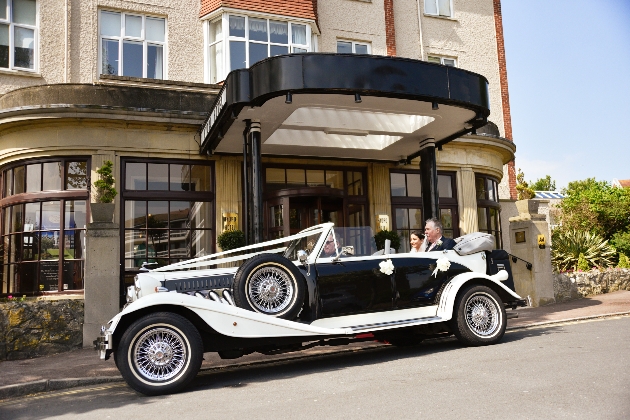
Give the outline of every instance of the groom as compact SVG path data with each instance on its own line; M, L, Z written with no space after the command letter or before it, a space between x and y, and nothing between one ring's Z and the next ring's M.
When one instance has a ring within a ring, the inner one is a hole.
M443 227L439 219L434 217L425 221L425 237L424 248L420 250L424 252L449 250L453 249L456 244L454 240L443 236Z

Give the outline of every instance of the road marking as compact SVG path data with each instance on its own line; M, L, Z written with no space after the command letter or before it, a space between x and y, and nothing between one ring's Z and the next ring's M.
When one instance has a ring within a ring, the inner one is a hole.
M55 397L73 395L95 391L99 391L123 387L127 387L127 383L116 383L107 385L91 387L58 392L59 391L50 391L36 394L32 394L28 396L16 397L12 399L0 400L0 407L12 404L18 404Z

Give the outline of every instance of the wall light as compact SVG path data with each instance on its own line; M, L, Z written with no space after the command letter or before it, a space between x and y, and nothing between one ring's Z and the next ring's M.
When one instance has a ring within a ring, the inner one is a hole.
M292 94L291 92L287 92L286 95L285 103L288 104L292 104Z
M432 102L432 110L438 110L439 108L438 103L436 102Z
M355 92L354 98L355 96L355 103L362 103L362 100L360 94L356 93Z

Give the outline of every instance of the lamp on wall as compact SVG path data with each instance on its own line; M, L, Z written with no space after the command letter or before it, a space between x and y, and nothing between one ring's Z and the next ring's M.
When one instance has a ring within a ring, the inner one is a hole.
M438 110L439 108L438 103L436 102L432 102L432 110Z
M286 95L285 103L288 104L292 104L292 94L291 92L287 92Z
M362 101L361 97L359 93L355 93L354 95L355 99L355 103L361 103Z

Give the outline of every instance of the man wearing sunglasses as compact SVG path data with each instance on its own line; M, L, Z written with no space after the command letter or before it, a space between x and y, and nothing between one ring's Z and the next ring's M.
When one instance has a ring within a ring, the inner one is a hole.
M330 234L327 238L322 251L319 258L324 258L335 257L341 252L338 252L335 241L332 234Z

